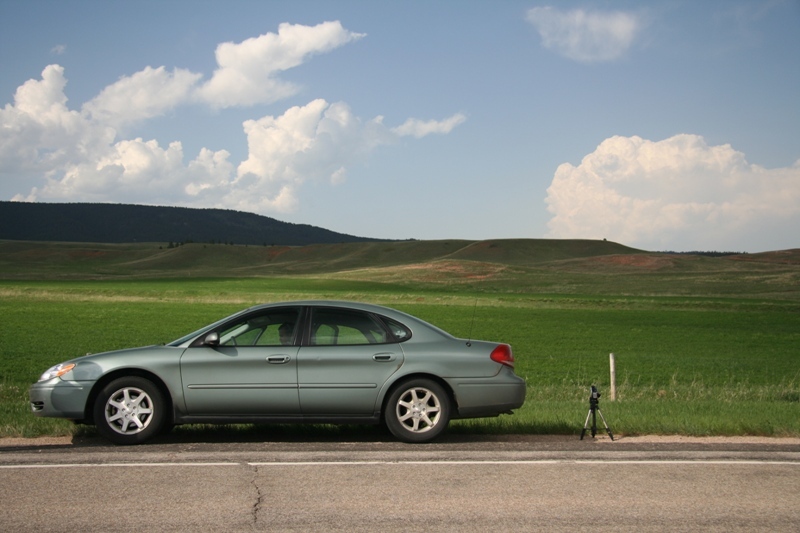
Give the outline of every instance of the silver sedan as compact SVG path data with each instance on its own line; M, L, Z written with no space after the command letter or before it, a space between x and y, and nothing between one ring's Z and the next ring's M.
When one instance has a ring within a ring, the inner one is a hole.
M439 436L451 419L498 416L520 407L525 399L526 383L514 373L514 358L509 344L459 339L428 323L400 311L362 303L326 301L299 301L254 306L165 345L108 352L72 359L48 369L29 390L31 409L36 416L65 418L96 425L100 433L117 444L138 444L181 423L384 423L395 437L406 442L427 442Z

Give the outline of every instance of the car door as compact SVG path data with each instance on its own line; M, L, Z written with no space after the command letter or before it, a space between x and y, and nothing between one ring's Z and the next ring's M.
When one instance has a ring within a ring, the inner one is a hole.
M297 356L299 348L295 339L299 321L300 308L278 308L244 316L221 326L212 332L218 336L209 344L200 339L185 351L181 358L181 373L185 400L188 414L194 416L212 416L241 415L245 416L298 415L300 411L297 384Z
M371 415L375 412L377 397L383 385L403 364L403 351L380 321L369 313L338 308L319 307L311 310L309 333L298 354L298 381L301 410L304 416L325 415Z

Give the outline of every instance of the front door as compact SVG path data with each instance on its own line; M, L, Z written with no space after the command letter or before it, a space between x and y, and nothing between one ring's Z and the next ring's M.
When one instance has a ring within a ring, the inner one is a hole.
M298 348L294 336L298 324L299 308L273 309L257 314L245 316L218 328L219 344L215 346L206 345L187 348L181 358L181 371L184 393L188 414L193 416L216 415L298 415L300 411L297 383Z

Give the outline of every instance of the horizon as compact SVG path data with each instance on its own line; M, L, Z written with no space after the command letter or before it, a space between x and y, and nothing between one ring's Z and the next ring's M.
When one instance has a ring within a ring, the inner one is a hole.
M771 250L766 249L755 252L736 250L726 250L716 248L678 251L674 250L650 250L633 247L626 243L605 239L593 239L577 237L567 238L537 237L499 237L484 239L445 238L429 239L392 239L372 236L363 234L342 234L323 227L300 223L287 222L271 216L233 209L210 207L193 207L116 203L60 202L16 202L12 203L25 203L33 205L83 205L88 206L95 205L173 209L210 210L227 212L250 216L266 217L280 223L305 226L320 230L333 232L346 237L353 237L365 241L346 241L350 244L359 244L401 242L416 242L459 241L475 243L483 242L525 240L606 242L635 250L639 252L684 255L728 256L735 255L766 254L777 252L800 250L800 248L777 249ZM272 244L252 244L232 242L209 242L194 239L178 240L172 240L164 241L176 247L187 244L210 244L244 246L280 246ZM134 241L106 242L84 241L34 240L30 242L45 242L66 244L71 242L81 244L127 244L151 242L155 244L163 241ZM314 246L323 242L299 245L280 245L281 246ZM6 240L21 241L30 241L30 239L9 239L0 237L0 241ZM11 202L0 199L0 205Z

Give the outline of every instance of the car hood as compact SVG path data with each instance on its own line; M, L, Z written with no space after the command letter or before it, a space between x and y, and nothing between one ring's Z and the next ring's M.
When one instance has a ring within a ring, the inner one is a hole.
M111 351L88 355L73 359L67 362L76 364L74 369L62 377L61 379L79 381L89 381L97 379L104 374L117 368L145 368L152 367L154 362L163 364L178 358L184 350L160 345L149 346Z

